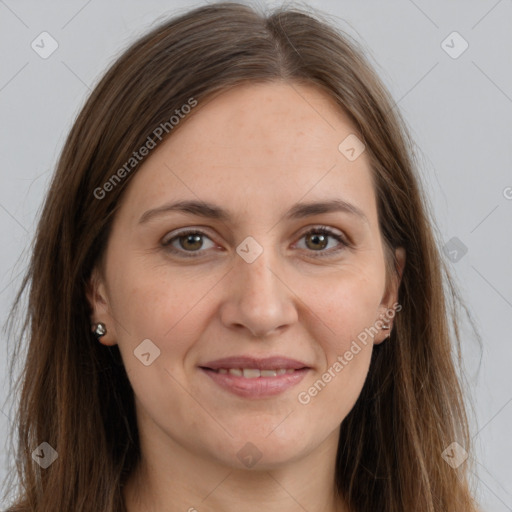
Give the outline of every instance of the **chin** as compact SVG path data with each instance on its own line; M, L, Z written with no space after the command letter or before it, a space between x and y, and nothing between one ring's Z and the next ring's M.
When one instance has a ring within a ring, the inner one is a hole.
M243 436L237 436L227 441L230 446L222 447L220 453L218 443L215 447L216 456L228 465L239 469L258 470L268 470L277 468L300 458L307 452L308 444L304 436L298 436L296 431L294 436L282 435L276 435L276 431L267 426L264 432L255 432L249 428L245 431Z

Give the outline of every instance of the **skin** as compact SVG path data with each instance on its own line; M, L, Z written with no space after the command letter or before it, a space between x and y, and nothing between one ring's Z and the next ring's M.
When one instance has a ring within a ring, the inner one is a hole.
M367 151L351 162L337 149L341 141L357 131L329 96L312 86L276 82L238 86L197 107L167 140L152 151L125 191L101 265L93 273L88 298L93 308L92 322L105 322L108 333L99 340L105 345L118 344L135 396L143 463L123 490L129 512L146 510L173 511L287 511L305 510L319 512L348 511L344 500L335 494L334 471L340 424L357 400L367 375L373 344L384 342L390 331L380 330L308 404L299 403L298 394L309 389L365 329L374 325L395 302L406 253L398 248L399 274L386 283L384 253ZM306 362L312 369L298 385L279 395L263 399L243 399L218 387L197 365L219 358L243 354L260 357L282 355ZM146 211L176 200L207 200L229 210L234 216L229 222L169 211L140 224L139 219ZM365 213L367 221L345 212L323 213L300 219L279 220L293 204L337 198L352 203ZM352 241L348 248L330 236L324 244L303 233L322 224ZM146 367L133 353L144 339L149 339L160 349L160 356ZM264 250L254 262L248 264L235 250L250 235ZM250 441L262 455L254 466L248 469L236 455ZM196 228L206 234L198 244L173 237L182 228ZM182 257L161 246L169 238ZM185 258L197 246L198 258Z

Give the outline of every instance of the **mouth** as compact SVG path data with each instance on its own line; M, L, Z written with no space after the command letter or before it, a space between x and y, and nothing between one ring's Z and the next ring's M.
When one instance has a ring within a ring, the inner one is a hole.
M213 361L200 366L198 368L223 390L244 398L262 398L274 396L283 393L298 384L312 368L300 361L282 357L275 357L260 359L249 357L233 357Z
M272 378L282 375L288 374L292 374L298 370L292 369L281 368L277 369L261 370L256 368L218 368L220 369L202 368L206 370L210 370L219 374L226 375L228 374L249 379L264 377L265 378L269 377Z

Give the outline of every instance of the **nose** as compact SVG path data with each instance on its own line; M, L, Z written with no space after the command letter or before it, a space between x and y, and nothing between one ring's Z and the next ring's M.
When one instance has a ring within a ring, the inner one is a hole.
M258 338L263 338L284 330L295 322L298 316L294 301L295 295L286 282L286 278L283 268L272 255L270 250L265 249L254 262L249 263L237 255L234 266L231 271L226 283L226 295L221 307L221 318L223 325L232 330L245 331Z

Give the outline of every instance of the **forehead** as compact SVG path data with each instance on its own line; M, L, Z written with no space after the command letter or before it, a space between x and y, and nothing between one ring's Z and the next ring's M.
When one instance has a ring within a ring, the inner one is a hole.
M230 203L234 210L247 208L252 204L269 206L295 203L302 198L309 200L338 197L360 203L373 203L373 189L369 165L365 152L354 161L350 161L337 149L341 142L356 131L348 117L334 101L321 90L311 85L271 82L262 84L247 84L235 87L200 102L188 117L182 120L180 128L152 152L135 175L125 193L124 203L135 202L146 207L172 199L197 199L207 201Z

